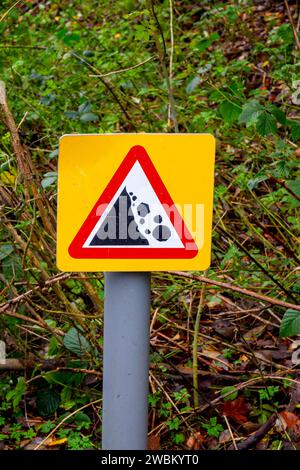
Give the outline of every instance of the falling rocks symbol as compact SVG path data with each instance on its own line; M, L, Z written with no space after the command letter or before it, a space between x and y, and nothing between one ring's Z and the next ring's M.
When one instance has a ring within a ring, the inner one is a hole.
M131 208L131 204L133 204L125 186L118 198L104 220L96 234L90 243L90 246L103 246L145 245L149 245L148 240L140 233ZM132 200L136 200L136 196L132 196Z

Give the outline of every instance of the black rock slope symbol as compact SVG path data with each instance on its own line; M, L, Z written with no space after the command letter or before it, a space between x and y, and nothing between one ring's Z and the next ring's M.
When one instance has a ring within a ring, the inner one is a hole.
M119 246L124 245L130 246L149 245L148 241L139 231L131 209L131 200L126 188L124 188L95 235L88 246Z

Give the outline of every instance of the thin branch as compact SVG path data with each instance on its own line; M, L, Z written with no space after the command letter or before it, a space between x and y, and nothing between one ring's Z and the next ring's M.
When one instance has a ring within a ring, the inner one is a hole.
M170 83L170 70L173 66L174 41L173 26L173 7L172 2L173 1L169 0L170 10L170 25L171 45L170 60L172 58L169 63L169 72L166 65L167 52L166 43L163 31L156 13L153 0L149 0L150 9L155 23L160 36L161 37L162 47L159 40L155 38L158 53L162 71L167 86L168 94L168 119L167 126L170 131L174 127L175 132L178 132L178 126L175 114L175 106L173 94L172 83Z
M30 296L34 294L38 291L42 291L46 290L52 285L56 283L67 279L71 277L73 275L69 273L61 273L45 281L44 284L40 284L29 290L0 305L0 313L4 313L9 307L20 302L20 301L25 300ZM27 316L23 318L27 319Z
M174 49L174 40L173 17L173 5L172 0L169 0L170 22L170 49L169 72L169 92L168 115L168 127L172 127L172 122L176 133L179 131L176 116L175 105L174 101L173 88L173 71Z
M0 23L1 23L14 7L18 5L22 0L17 0L6 12L2 15L0 19Z
M137 64L126 68L120 69L103 74L97 75L99 74L92 74L88 76L92 77L102 78L117 74L132 70L142 66L148 62L154 59L157 56L151 56L151 57Z
M223 417L225 421L231 437L233 444L234 449L237 450L238 450L238 449L232 430L230 424L226 415L223 415Z
M101 77L101 72L95 67L83 58L73 51L72 50L71 55L79 60L86 65L89 69L97 74L99 79L108 90L111 94L117 103L128 120L132 126L135 131L136 127L117 93L115 91L111 84L105 78Z
M202 282L220 287L224 289L230 290L241 294L247 296L275 305L285 308L288 308L300 311L300 305L293 304L285 301L276 299L268 296L251 291L247 289L243 288L219 281L209 279L205 277L201 276L197 276L186 272L176 271L168 271L170 274L179 276Z
M286 8L289 21L292 28L293 33L295 41L296 47L299 51L300 49L300 43L296 27L295 27L291 12L290 7L287 0L284 0L284 1Z

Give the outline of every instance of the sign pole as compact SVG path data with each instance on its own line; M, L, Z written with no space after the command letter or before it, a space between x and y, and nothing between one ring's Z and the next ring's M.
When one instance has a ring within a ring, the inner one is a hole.
M147 450L148 390L149 356L150 287L150 272L110 272L105 274L104 324L103 375L103 411L102 434L102 449L107 450Z

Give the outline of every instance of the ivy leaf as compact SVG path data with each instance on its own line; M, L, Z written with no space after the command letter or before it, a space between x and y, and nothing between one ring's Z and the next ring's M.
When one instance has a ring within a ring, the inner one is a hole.
M271 134L275 134L277 132L277 128L276 121L273 115L267 112L262 112L264 113L260 113L257 119L256 125L258 133L262 136L266 136Z
M224 100L219 106L219 110L221 115L226 123L230 125L234 122L237 121L241 113L241 108L237 105L233 103L226 100Z
M287 337L295 335L300 333L300 312L293 309L288 309L285 313L282 319L280 327L280 337Z
M246 102L242 109L242 111L239 118L239 123L251 124L255 122L259 116L264 110L264 107L256 100L253 100Z

